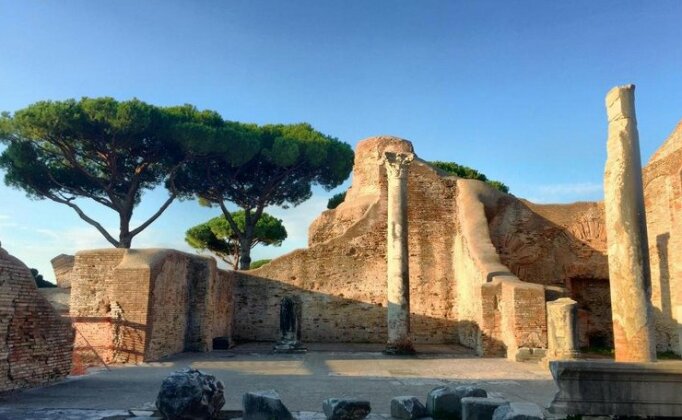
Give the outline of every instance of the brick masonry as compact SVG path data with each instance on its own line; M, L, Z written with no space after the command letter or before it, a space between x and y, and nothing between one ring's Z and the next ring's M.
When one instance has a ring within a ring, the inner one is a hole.
M480 354L499 355L508 351L511 358L518 347L546 347L545 291L542 286L521 282L499 260L488 231L487 212L480 196L473 194L469 200L461 190L471 184L490 200L506 199L510 196L492 190L483 183L447 176L417 158L411 166L408 181L411 333L414 343L461 343L478 350ZM230 273L235 277L235 338L242 340L276 340L279 302L286 294L299 296L302 303L302 335L304 341L386 342L386 210L387 184L385 171L379 163L384 151L412 153L410 142L390 137L366 139L358 145L352 185L344 202L337 209L326 211L312 224L309 233L309 248L292 252L255 271ZM494 273L507 273L509 281L499 280L489 292L491 306L487 307L485 326L483 316L483 285L496 279ZM494 299L504 303L492 306Z
M545 300L569 295L579 302L580 344L611 345L612 337L603 203L576 203L564 205L537 205L497 191L480 182L448 177L416 158L408 177L408 202L412 336L416 343L460 342L486 355L512 354L522 347L547 347ZM323 212L309 228L309 249L298 250L277 259L258 270L235 273L235 337L244 340L276 340L279 301L285 295L300 295L303 306L303 339L310 341L386 341L386 259L386 177L379 163L384 151L412 153L412 144L389 136L367 139L358 144L352 184L345 201L336 209ZM659 349L679 350L678 319L682 318L682 290L679 286L682 263L678 257L682 223L674 223L681 213L682 131L680 127L645 170L645 189L650 232L655 232L656 241L652 241L652 266Z
M232 323L230 302L231 287L225 274L217 269L215 260L171 250L158 249L142 250L107 249L78 252L74 267L76 277L72 284L70 314L77 332L75 343L75 356L85 366L106 363L132 363L158 359L183 351L211 351L213 337L229 337Z
M354 182L344 202L337 209L324 212L312 225L309 232L310 248L296 251L273 261L260 269L235 273L235 338L241 340L276 340L278 332L279 305L283 296L298 295L302 304L302 341L361 342L385 342L387 338L386 261L387 182L384 167L378 163L384 151L411 153L411 143L392 138L379 138L378 140L361 142L358 146L354 171ZM408 214L410 273L410 300L413 340L417 343L456 343L455 282L452 256L454 221L456 185L455 179L443 179L428 165L417 159L410 165Z
M57 286L61 288L70 288L72 279L74 274L73 268L75 257L71 255L61 254L52 259L51 262L55 276Z
M680 331L682 323L682 121L658 151L653 156L643 171L643 177L652 285L652 300L654 308L654 315L657 351L672 351L682 355L682 332Z
M67 319L61 317L38 291L30 271L22 262L8 254L4 249L0 248L0 391L36 386L64 378L70 372L73 341L73 331Z
M379 163L385 151L414 153L410 142L388 136L364 140L357 147L352 186L340 207L323 212L309 228L309 248L289 253L256 270L245 272L223 272L215 268L215 261L170 250L101 250L80 252L75 259L70 313L78 330L75 349L81 357L120 363L157 359L177 351L210 351L212 338L233 335L236 340L277 340L280 299L293 294L302 301L302 341L341 342L386 342L386 254L387 186L385 170ZM537 205L494 190L482 182L447 176L418 158L411 165L408 181L408 216L410 272L411 335L415 343L460 343L475 349L480 355L517 357L521 349L547 347L546 300L568 295L578 301L581 346L600 340L608 346L612 339L609 304L608 271L603 203L577 203L565 205ZM682 184L682 129L680 125L643 171L652 261L653 290L658 349L680 352L678 323L682 318L682 243Z

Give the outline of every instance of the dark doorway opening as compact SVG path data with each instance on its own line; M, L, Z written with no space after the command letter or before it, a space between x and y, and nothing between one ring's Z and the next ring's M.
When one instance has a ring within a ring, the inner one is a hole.
M571 278L566 285L572 298L578 303L578 319L579 341L581 348L598 351L607 351L613 349L613 330L609 280L601 278Z

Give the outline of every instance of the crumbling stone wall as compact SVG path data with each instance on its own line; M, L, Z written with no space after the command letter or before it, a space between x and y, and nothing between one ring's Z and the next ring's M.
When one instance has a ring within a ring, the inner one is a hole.
M381 137L361 142L357 147L352 186L342 204L335 209L326 211L311 225L309 236L311 247L285 255L256 270L235 273L235 338L241 340L276 340L278 332L279 303L283 296L298 295L302 306L302 340L307 341L357 342L386 342L386 256L387 184L384 167L378 163L386 151L408 153L413 152L411 143L390 137ZM455 288L452 253L455 225L454 213L455 179L441 178L433 168L418 159L411 164L408 182L408 203L410 266L410 304L412 315L412 336L415 343L437 343L456 342Z
M52 259L51 262L55 276L55 280L58 287L63 288L71 288L71 281L74 275L73 267L75 261L75 257L71 255L61 254Z
M4 249L0 248L0 391L4 391L38 385L62 379L70 373L73 341L73 331L69 322L56 313L48 302L38 291L29 269L17 259L8 254Z
M580 317L579 329L582 345L612 346L613 336L611 320L608 275L608 263L606 255L606 240L603 203L583 202L562 205L550 204L535 204L509 196L500 196L495 200L489 201L486 210L490 228L490 237L503 264L524 281L563 289L563 295L570 296L578 302Z
M657 346L657 351L673 351L682 355L680 324L682 326L682 121L662 146L653 156L643 171L643 177L652 283L652 302L654 306L654 315Z
M458 288L459 340L461 344L476 349L479 354L489 356L505 356L516 361L521 348L545 348L547 342L545 298L545 289L539 285L520 281L501 261L491 241L486 213L498 200L508 197L479 181L459 179L457 202L460 207L458 215L459 226L454 253L455 266Z
M408 214L410 266L410 297L412 336L415 343L435 343L458 342L487 355L505 354L512 359L521 347L546 347L545 289L541 284L561 283L562 278L547 269L554 264L549 258L537 261L522 273L538 284L521 280L500 258L491 237L508 238L524 228L532 230L544 219L512 196L498 192L481 182L460 179L443 173L417 158L410 168L408 179ZM326 211L312 223L309 232L309 248L292 252L257 270L235 273L235 337L244 340L273 340L277 338L278 307L281 297L292 294L300 297L303 311L303 341L331 341L386 342L386 175L380 163L385 151L414 153L410 143L396 138L380 137L366 140L358 144L352 184L344 202L337 209ZM563 245L573 253L557 271L570 267L573 273L595 273L588 268L593 259L603 265L604 256L579 240L559 242L553 237L546 246L551 252L562 253L552 248ZM599 210L587 205L582 214L585 223L574 227L586 240L600 242L598 224L593 226L592 214ZM513 222L525 207L532 225ZM555 224L553 236L560 238L567 236L568 227Z
M233 300L234 296L233 291L233 282L227 271L221 270L217 270L217 280L212 283L214 287L212 294L213 298L211 306L213 314L213 320L212 325L213 331L212 338L222 337L227 338L230 343L232 343L232 330L234 305Z
M518 347L546 347L545 292L542 286L522 282L500 262L488 232L487 209L480 200L483 195L492 203L507 196L477 181L470 181L447 175L416 158L410 168L408 180L408 214L410 269L410 297L412 337L415 343L461 343L489 355L508 353L513 358ZM386 342L386 175L380 163L384 151L414 153L410 143L396 138L380 137L366 140L358 144L352 184L344 202L337 209L326 211L309 227L309 249L294 251L257 270L235 273L235 337L242 340L273 340L277 339L279 302L285 295L298 295L302 304L302 333L304 341ZM483 286L492 282L496 285L487 292L489 305L483 305ZM461 191L471 188L477 190L470 194Z
M171 250L136 250L108 249L79 252L76 256L75 268L77 275L72 284L70 315L78 332L76 339L77 355L84 364L142 362L184 351L211 351L213 335L230 336L231 323L225 297L232 287L223 285L227 278L217 270L215 260Z
M539 284L565 286L568 279L575 278L589 278L608 279L608 262L606 256L606 237L603 219L604 210L602 203L584 202L562 205L550 204L535 204L507 195L499 199L492 205L487 208L492 242L495 246L502 262L506 266L516 275L525 281Z

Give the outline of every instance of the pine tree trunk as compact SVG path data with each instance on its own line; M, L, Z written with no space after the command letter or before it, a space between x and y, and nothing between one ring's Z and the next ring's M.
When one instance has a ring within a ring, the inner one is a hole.
M130 221L129 217L126 217L122 215L121 214L120 218L119 245L118 243L117 248L127 249L131 249L132 237L129 231L130 231L129 224L130 226Z
M251 259L250 255L251 247L250 245L252 241L245 238L240 241L239 270L248 270L250 267Z

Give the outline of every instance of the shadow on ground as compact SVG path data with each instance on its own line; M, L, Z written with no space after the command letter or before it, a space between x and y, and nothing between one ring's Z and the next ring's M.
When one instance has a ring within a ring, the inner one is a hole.
M67 408L94 409L151 409L162 380L172 371L187 367L193 367L212 374L224 382L226 393L226 409L240 409L243 392L273 388L279 392L284 403L293 411L321 411L322 400L330 397L345 396L366 398L370 400L375 413L389 413L390 398L400 395L414 395L424 400L429 390L439 385L476 383L490 392L500 394L511 401L529 401L546 407L557 391L547 369L538 364L510 362L504 359L478 358L462 347L449 345L421 346L417 356L386 356L380 352L382 346L375 344L308 344L310 351L304 354L270 354L271 343L252 343L238 346L231 350L206 353L182 353L160 361L131 366L117 366L109 370L99 370L49 386L0 395L0 406L11 409Z

